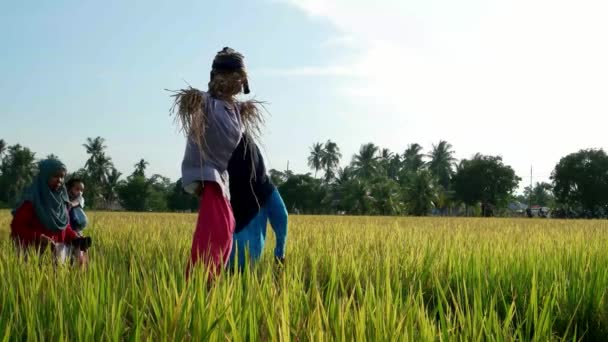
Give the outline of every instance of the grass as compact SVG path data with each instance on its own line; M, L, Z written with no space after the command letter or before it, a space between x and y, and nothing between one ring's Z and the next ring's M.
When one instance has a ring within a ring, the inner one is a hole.
M297 340L515 341L580 340L606 339L608 331L608 221L570 221L513 219L317 217L291 216L286 267L281 273L274 268L271 253L274 243L271 232L262 261L256 268L242 274L224 274L210 290L200 281L202 269L197 269L192 281L185 282L184 273L195 220L195 215L174 214L88 213L92 223L87 231L94 239L89 270L83 272L63 267L54 268L48 259L24 261L16 257L8 237L9 211L0 211L0 313L0 340L232 340L236 341Z

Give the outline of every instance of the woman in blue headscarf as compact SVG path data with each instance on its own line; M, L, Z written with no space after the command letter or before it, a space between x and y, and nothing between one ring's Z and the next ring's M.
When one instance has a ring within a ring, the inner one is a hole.
M49 245L54 246L58 243L69 244L78 238L77 234L70 228L67 203L69 199L64 183L64 179L66 175L66 166L57 159L47 159L39 162L39 172L29 187L25 191L22 199L15 210L11 226L11 238L22 247L32 247L43 248Z

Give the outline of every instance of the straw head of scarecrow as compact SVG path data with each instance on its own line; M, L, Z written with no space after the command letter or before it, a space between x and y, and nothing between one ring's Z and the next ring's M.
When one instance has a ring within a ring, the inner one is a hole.
M212 96L222 99L230 99L242 91L246 94L250 92L244 60L244 56L240 53L229 47L225 47L217 53L213 61L212 68L210 75L209 91Z

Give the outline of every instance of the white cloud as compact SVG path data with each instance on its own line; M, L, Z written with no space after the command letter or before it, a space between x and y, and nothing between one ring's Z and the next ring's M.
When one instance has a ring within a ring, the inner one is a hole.
M419 1L387 0L370 2L365 0L283 0L310 16L329 21L336 28L335 42L347 38L349 46L359 44L359 48L348 52L357 54L352 65L300 68L291 71L293 75L318 76L358 76L337 90L355 102L365 101L387 115L369 113L377 118L378 124L397 140L408 134L410 141L424 139L435 141L441 138L449 139L463 158L476 152L502 154L521 176L527 176L531 162L546 175L562 155L587 147L608 147L603 129L608 125L608 44L604 44L608 31L608 2L596 0L569 1L561 0L437 0ZM409 126L408 131L391 129L391 121L404 116Z

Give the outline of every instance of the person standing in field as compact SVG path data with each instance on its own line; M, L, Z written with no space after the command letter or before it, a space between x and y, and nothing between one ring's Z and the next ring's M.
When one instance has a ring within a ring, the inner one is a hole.
M269 220L276 237L276 245L274 251L275 261L283 266L285 259L285 249L288 226L288 214L284 203L277 189L271 181L267 174L263 158L257 145L249 135L244 134L239 144L233 154L228 165L228 171L230 178L230 185L231 203L236 223L233 246L229 262L229 268L243 270L249 255L249 260L253 265L260 257L265 243L267 224Z
M199 197L199 212L192 242L190 259L186 268L186 277L189 278L193 268L200 260L208 270L208 280L212 280L221 271L228 261L232 246L232 241L235 223L229 200L228 177L227 167L231 156L239 142L244 130L254 131L259 129L261 122L261 114L257 107L258 102L252 100L240 102L235 98L240 92L250 93L243 55L227 46L214 57L207 93L191 87L174 92L175 101L173 109L176 113L176 118L187 138L187 142L181 168L183 186L186 191L195 194Z
M81 245L81 240L78 235L70 226L67 203L69 202L67 191L64 185L64 180L66 173L66 167L62 162L56 159L47 159L39 162L39 173L24 193L22 199L14 211L11 226L11 238L20 250L26 251L32 247L41 252L47 247L51 247L55 252L60 246L71 245Z

